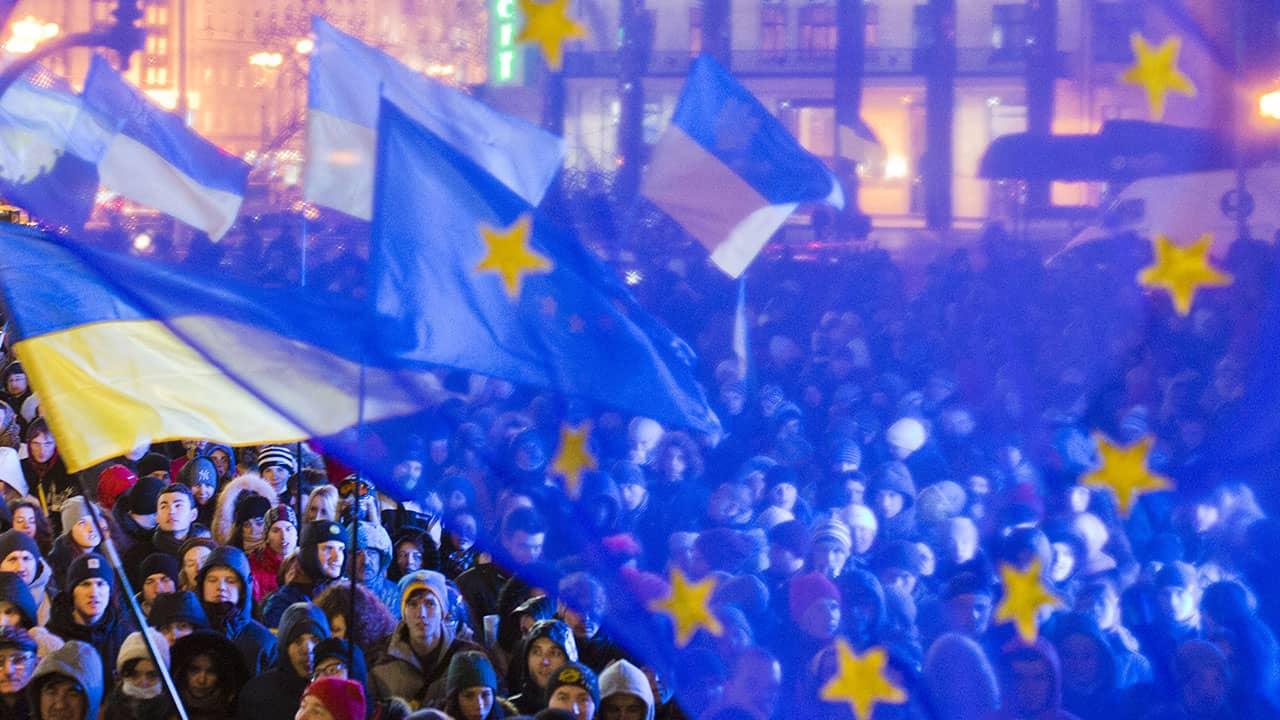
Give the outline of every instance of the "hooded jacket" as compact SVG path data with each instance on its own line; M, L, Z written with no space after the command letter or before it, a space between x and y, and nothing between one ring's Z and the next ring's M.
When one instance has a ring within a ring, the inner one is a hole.
M93 647L83 642L72 640L40 661L26 689L33 720L41 720L39 698L42 687L60 676L71 679L78 683L87 698L84 720L96 720L103 693L103 663Z
M114 660L128 635L136 630L131 620L121 614L114 602L115 589L111 590L113 601L109 602L101 618L93 625L83 625L75 622L72 590L68 589L59 594L54 600L48 630L54 634L68 641L79 640L93 647L101 658L110 658ZM101 688L111 687L114 682L114 669L112 665L104 662L102 666Z
M327 619L317 606L308 603L299 603L289 607L283 615L277 640L281 648L274 668L251 679L242 689L238 716L247 720L290 717L297 709L310 678L298 675L288 656L288 646L305 633L316 634L321 641L329 636L329 628Z
M874 507L876 494L881 490L892 490L902 495L903 503L901 511L892 518L881 517L876 509L879 526L878 539L882 544L890 540L914 540L916 533L915 508L916 491L915 484L910 471L903 462L888 462L880 467L866 489L866 496Z
M221 545L231 546L236 527L234 515L237 500L244 492L253 492L265 498L271 507L279 504L278 496L273 487L256 473L249 472L239 476L228 482L215 499L216 507L210 529L215 540Z
M608 666L599 677L599 681L602 705L615 695L628 694L640 699L645 703L647 708L645 720L654 720L655 710L652 690L647 677L642 670L626 660L617 660Z
M179 687L190 720L229 720L235 717L241 690L249 677L239 653L231 642L218 633L208 630L198 630L190 635L178 639L171 648L171 673ZM185 694L186 668L201 654L210 655L219 671L218 678L219 691L214 697L198 700Z
M1055 649L1043 638L1038 638L1033 645L1023 645L1020 639L1012 640L1004 646L1000 659L1000 670L1002 682L1002 706L1000 710L988 716L989 720L1080 720L1076 716L1062 708L1062 695L1061 668ZM1012 663L1033 658L1045 663L1052 676L1048 707L1032 716L1018 712L1010 706L1014 693L1011 685Z
M221 632L234 643L251 674L257 675L274 665L277 657L277 644L275 636L264 626L251 618L252 576L247 558L241 550L231 547L219 547L211 552L196 579L196 587L201 589L201 603L213 629ZM204 580L210 570L217 567L229 568L240 577L244 589L235 607L224 614L218 606L204 601L202 591Z
M1098 662L1096 685L1091 689L1074 689L1068 685L1063 686L1063 707L1084 720L1106 720L1114 716L1114 709L1118 703L1117 691L1120 675L1117 659L1103 634L1092 617L1081 613L1066 613L1057 617L1054 623L1051 638L1061 657L1063 644L1068 638L1073 636L1086 638L1093 646Z
M508 671L508 688L519 692L508 698L522 714L531 715L546 707L545 690L537 686L535 681L528 671L528 657L534 642L542 638L547 638L558 644L569 662L578 662L579 656L572 630L561 620L545 620L536 622L522 640L519 653L511 659L511 665Z

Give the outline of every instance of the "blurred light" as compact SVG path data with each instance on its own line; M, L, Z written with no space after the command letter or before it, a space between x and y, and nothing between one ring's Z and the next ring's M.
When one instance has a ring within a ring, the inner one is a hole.
M273 68L279 67L283 62L283 58L281 54L277 52L269 52L263 51L254 54L249 57L249 63L254 66Z
M314 204L299 200L294 202L291 207L291 211L302 215L307 220L312 221L317 220L320 216L320 211Z
M1259 112L1262 117L1280 120L1280 90L1275 90L1262 95L1259 99Z
M908 166L906 158L902 156L891 156L886 159L884 174L887 179L899 179L907 177L908 171Z
M295 45L295 50L298 54L305 55L309 55L314 49L314 41L308 36L297 41Z
M146 253L150 251L153 245L153 239L150 234L144 232L138 234L133 238L132 245L135 251L139 253Z
M454 75L456 71L456 67L452 64L431 63L424 71L428 76L437 77L446 77Z
M641 271L637 270L627 270L624 275L624 280L627 285L632 286L640 284L643 280L643 275Z
M992 96L986 99L986 103L988 107L994 107L999 106L1001 103L1000 97Z
M4 49L12 53L21 54L32 52L39 43L57 36L60 30L57 23L42 23L32 16L28 16L13 23L11 39L4 44Z

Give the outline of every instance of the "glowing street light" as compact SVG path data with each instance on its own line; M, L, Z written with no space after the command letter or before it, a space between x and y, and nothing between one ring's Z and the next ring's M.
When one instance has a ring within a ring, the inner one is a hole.
M1259 96L1259 112L1262 117L1276 120L1280 120L1280 90L1275 90Z
M309 37L305 37L300 39L299 39L295 45L295 51L301 55L309 55L314 49L314 41Z
M13 23L11 37L4 45L4 49L14 54L24 54L32 52L38 44L57 36L61 30L57 23L43 23L30 15Z
M283 56L277 52L269 52L263 51L254 54L249 57L249 64L255 66L269 68L277 68L281 66L283 62Z

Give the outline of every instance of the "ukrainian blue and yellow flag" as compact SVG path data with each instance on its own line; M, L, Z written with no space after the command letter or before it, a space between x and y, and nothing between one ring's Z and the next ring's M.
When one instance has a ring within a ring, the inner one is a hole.
M423 409L434 379L421 372L400 372L368 355L363 307L341 298L322 298L292 290L263 290L94 249L19 226L0 226L0 286L17 340L13 347L27 370L70 471L79 470L143 444L183 438L204 438L236 446L337 434L356 425L410 415Z

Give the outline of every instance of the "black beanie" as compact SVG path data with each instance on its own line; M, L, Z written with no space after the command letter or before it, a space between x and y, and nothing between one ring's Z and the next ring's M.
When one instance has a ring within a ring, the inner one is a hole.
M271 506L269 499L255 493L245 493L237 498L234 510L234 525L240 525L253 518L261 518L270 510Z
M206 628L210 626L206 615L197 597L193 591L178 592L158 594L155 598L147 618L148 625L159 628L178 622L189 623L197 629Z
M0 534L0 563L11 553L22 550L29 552L37 559L41 558L39 547L34 539L16 529L10 529Z
M151 474L151 473L164 471L167 477L171 467L169 459L160 453L153 452L149 452L140 459L137 464L137 474L140 478Z
M9 602L16 606L21 616L21 624L25 629L29 629L37 624L37 606L28 587L16 573L6 572L0 572L0 601Z
M549 700L559 686L572 685L585 689L591 696L594 702L598 707L600 700L600 693L597 676L589 667L577 662L569 662L561 666L555 671L546 688L546 696Z
M128 503L127 508L129 512L135 515L155 515L159 495L167 482L158 478L144 476L139 478L137 482L126 494Z
M114 590L114 574L107 560L102 556L96 553L89 553L76 558L68 569L66 589L73 589L80 583L89 579L98 578L103 580Z
M150 576L154 574L164 574L176 583L179 575L179 564L175 557L166 553L152 553L142 561L138 578L144 582Z
M474 651L467 651L454 656L448 668L446 686L446 696L450 698L455 697L464 690L471 687L488 687L497 692L498 686L496 673L490 660L482 653Z
M348 534L339 523L327 520L322 520L305 524L299 543L299 547L310 546L318 546L321 542L335 541L342 542L345 547Z

